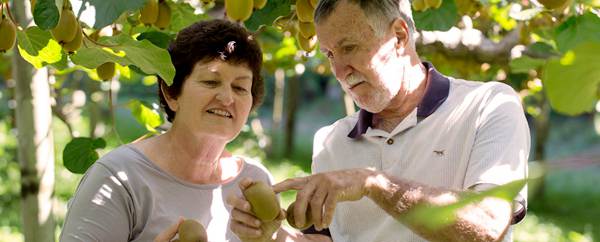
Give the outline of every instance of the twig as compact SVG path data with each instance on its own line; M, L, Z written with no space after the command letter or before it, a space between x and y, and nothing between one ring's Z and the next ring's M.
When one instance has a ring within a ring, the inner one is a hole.
M98 46L106 47L110 48L111 47L116 47L120 45L108 45L100 43L96 41L91 38L83 31L82 30L83 35L87 38L86 39Z

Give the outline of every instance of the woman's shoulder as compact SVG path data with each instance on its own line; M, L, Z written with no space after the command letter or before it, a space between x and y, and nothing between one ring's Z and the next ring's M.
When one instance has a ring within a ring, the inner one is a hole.
M111 170L115 169L118 170L126 170L134 168L136 164L145 164L147 159L139 150L132 146L128 144L124 144L110 151L104 155L99 159L96 162L97 165L101 165Z

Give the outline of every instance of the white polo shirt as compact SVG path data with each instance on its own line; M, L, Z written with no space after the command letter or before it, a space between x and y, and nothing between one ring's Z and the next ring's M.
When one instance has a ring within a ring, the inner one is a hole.
M423 101L391 133L370 127L372 115L364 110L339 120L333 124L322 128L316 133L314 141L312 171L316 173L344 169L369 167L397 177L437 187L459 190L481 187L504 184L514 180L526 178L527 172L527 163L530 146L530 135L519 97L510 86L496 82L475 82L455 79L441 75L428 63L424 63L429 71L429 83ZM338 203L329 230L334 241L363 242L399 242L426 241L389 215L368 198L364 198L358 201ZM526 207L526 188L520 194L519 203ZM520 221L526 212L522 209L515 214L515 222ZM505 241L510 241L509 235Z

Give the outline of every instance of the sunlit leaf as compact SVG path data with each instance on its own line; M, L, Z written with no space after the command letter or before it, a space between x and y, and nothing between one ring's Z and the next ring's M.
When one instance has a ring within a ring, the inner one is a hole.
M129 102L128 106L132 114L138 122L144 126L148 131L152 132L156 132L155 127L161 125L162 121L160 116L158 112L144 105L141 101L137 100L133 100Z
M581 43L586 42L600 41L600 17L590 12L587 12L579 16L573 16L560 25L556 30L556 40L558 51L564 52L575 47Z
M34 21L37 26L42 29L47 30L54 28L58 24L59 18L59 10L54 0L37 0L35 6L33 14Z
M141 8L145 4L146 0L125 0L127 1L119 0L86 0L82 1L72 1L73 9L76 15L80 16L80 20L90 26L92 26L96 29L100 29L113 23L122 14L127 11L135 11Z
M600 68L597 67L600 62L600 43L594 42L587 42L578 46L561 58L553 59L549 61L545 66L542 80L546 89L551 106L557 111L569 115L575 115L593 110L598 99L597 95L600 82Z
M509 17L509 13L510 7L513 5L508 5L500 7L497 5L491 5L489 9L493 19L505 30L511 30L516 26L517 22L513 19Z
M139 40L143 40L145 39L149 41L153 44L159 47L166 49L171 40L175 37L165 33L157 31L150 31L148 32L144 32L139 35L136 39Z
M84 137L79 137L71 140L65 147L63 151L63 162L65 167L70 171L77 174L81 174L85 173L90 166L100 157L95 149L100 149L105 148L106 142L101 138L95 139Z
M267 5L263 8L259 10L257 10L252 14L251 18L245 21L245 25L248 29L252 31L256 31L261 25L271 25L276 18L280 16L285 16L289 14L291 10L291 6L296 0L278 0L276 1L267 1Z
M32 26L23 31L18 31L17 34L18 46L19 52L25 60L32 64L36 68L40 68L49 64L58 63L62 61L66 61L66 57L59 43L52 39L50 32L42 30L36 26Z
M126 35L122 34L120 36L104 38L102 42L111 48L96 46L81 49L72 56L71 60L76 64L92 69L106 62L111 61L126 66L132 65L138 67L144 72L150 74L157 74L162 78L170 85L173 79L175 72L174 67L171 62L170 56L167 51L154 45L147 40L137 41Z
M454 1L444 0L441 7L437 9L429 9L425 11L421 12L418 11L414 13L414 19L416 28L420 30L431 31L439 30L437 31L447 31L459 21L459 17L457 9Z
M194 13L195 9L188 4L189 3L181 2L175 3L168 1L168 4L171 8L171 22L168 28L176 32L200 20L207 19L207 15L199 15Z

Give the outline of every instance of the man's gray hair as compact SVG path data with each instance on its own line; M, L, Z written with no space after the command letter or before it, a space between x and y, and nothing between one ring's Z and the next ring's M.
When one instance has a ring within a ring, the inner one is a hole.
M414 22L412 18L411 5L409 0L320 0L316 7L314 15L314 22L317 24L329 17L340 1L347 1L351 3L359 5L365 14L370 25L373 29L378 37L382 37L385 33L390 25L396 18L401 17L407 24L410 32L409 35L411 40L415 31Z

